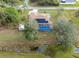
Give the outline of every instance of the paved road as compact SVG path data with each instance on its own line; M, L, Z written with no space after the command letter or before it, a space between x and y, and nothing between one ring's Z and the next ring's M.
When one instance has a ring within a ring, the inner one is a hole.
M69 7L60 8L58 7L31 7L27 8L24 9L49 9L56 10L60 9L67 10L79 10L79 8L73 7L75 8Z

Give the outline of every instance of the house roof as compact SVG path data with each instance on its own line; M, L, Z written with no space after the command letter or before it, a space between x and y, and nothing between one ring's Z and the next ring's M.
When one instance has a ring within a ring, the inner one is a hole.
M49 14L47 13L31 13L29 16L29 18L34 19L42 19L49 20Z

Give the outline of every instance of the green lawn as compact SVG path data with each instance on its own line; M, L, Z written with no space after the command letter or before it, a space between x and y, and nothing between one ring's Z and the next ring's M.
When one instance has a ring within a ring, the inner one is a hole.
M71 54L73 53L67 52L65 53L59 52L54 56L57 58L79 58L79 54L75 53Z
M28 45L29 41L28 42L26 40L24 40L25 39L22 32L19 32L14 30L10 30L10 29L2 30L2 31L0 31L0 48L2 46L5 48L7 47L9 49L9 47L10 47L10 49L12 49L12 47L17 46L17 48L21 48L21 49L24 48L24 46L27 47L27 44L28 46L30 45ZM8 51L6 52L6 51L0 51L0 58L44 58L48 56L43 55L44 54L36 53L36 52L29 52L29 53L8 52ZM26 51L28 48L26 48ZM22 40L21 42L20 40ZM14 44L15 42L16 44ZM11 47L11 45L13 46ZM10 45L7 45L10 44ZM8 43L8 42L10 42ZM8 46L10 46L8 47ZM17 41L16 40L17 40ZM24 41L25 41L25 42ZM17 42L17 43L16 42ZM24 42L24 43L23 43ZM26 43L25 43L26 42ZM32 44L32 43L31 43ZM6 44L6 45L5 45ZM13 44L13 45L12 44ZM24 44L24 45L23 44ZM21 45L21 46L20 45Z
M47 56L43 54L39 53L32 52L28 53L22 53L12 52L0 51L0 58L49 58L51 56ZM58 52L55 56L55 58L79 58L79 54L75 54L71 55L70 53L64 53Z
M48 57L44 55L39 53L31 53L33 52L29 53L22 53L10 52L0 51L0 58L43 58Z
M59 52L54 56L57 58L73 58L73 55L71 53L67 52L68 53L64 52L66 53Z
M72 55L77 58L79 58L79 54L74 53L76 54Z
M4 29L4 32L0 32L0 39L1 41L8 40L19 40L17 39L21 40L19 39L24 39L23 35L21 35L23 34L18 32L14 33L10 31L5 31Z

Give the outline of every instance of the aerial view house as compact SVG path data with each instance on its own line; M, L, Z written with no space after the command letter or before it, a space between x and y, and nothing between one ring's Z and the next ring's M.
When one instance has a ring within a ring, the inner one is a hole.
M60 0L60 4L76 4L76 0Z
M36 27L38 30L40 30L40 31L50 31L52 29L52 22L51 22L50 18L52 18L50 17L50 14L47 13L40 13L37 10L34 10L29 12L29 21L32 27ZM34 21L37 23L34 23ZM32 24L33 23L33 24ZM35 24L35 25L34 24ZM34 26L33 25L34 25Z

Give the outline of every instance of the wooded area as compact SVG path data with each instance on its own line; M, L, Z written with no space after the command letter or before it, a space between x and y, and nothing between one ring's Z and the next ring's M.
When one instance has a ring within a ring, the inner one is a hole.
M30 0L31 3L36 3L37 5L44 6L58 6L59 4L59 0L40 0L42 1L38 0Z

